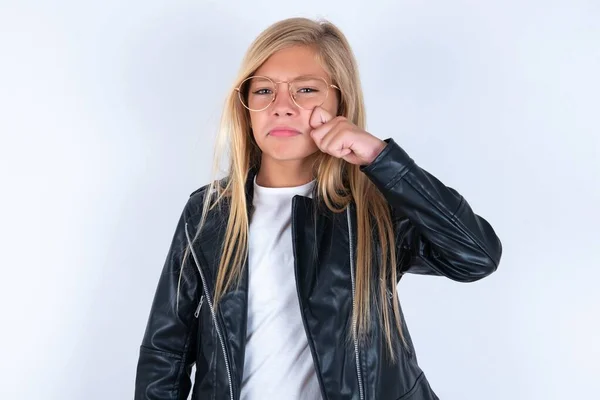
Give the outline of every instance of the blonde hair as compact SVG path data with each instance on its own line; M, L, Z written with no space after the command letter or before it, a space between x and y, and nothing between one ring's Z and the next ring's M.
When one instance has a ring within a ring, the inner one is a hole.
M233 283L239 284L243 267L247 258L249 223L246 193L246 183L249 172L260 165L260 150L254 140L250 126L248 112L240 102L234 89L245 79L250 76L275 52L293 46L308 46L314 49L321 64L341 93L338 112L359 127L366 128L365 108L356 60L348 42L343 33L329 21L300 18L290 18L275 23L262 32L251 44L243 60L237 77L227 97L216 142L213 175L217 172L228 149L229 163L225 187L217 180L212 180L205 193L216 195L205 197L201 220L196 235L200 232L209 212L227 197L230 209L217 277L213 302L215 306ZM383 329L391 361L396 362L392 329L392 316L388 307L388 289L395 300L397 279L395 237L388 203L381 193L358 167L321 152L315 163L314 172L317 183L317 200L322 202L333 212L343 212L354 200L357 217L357 228L355 302L352 318L356 329L351 332L350 339L366 340L370 329L371 311L375 305ZM372 237L376 230L381 248L380 271L373 271L372 256L376 251ZM406 343L401 327L401 312L397 301L391 301L395 326L404 344ZM185 251L183 266L189 253L189 245ZM382 277L375 281L372 276Z

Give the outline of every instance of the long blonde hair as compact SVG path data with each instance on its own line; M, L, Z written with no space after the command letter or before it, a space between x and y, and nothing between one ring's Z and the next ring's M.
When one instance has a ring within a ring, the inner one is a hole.
M214 178L205 192L216 194L205 198L201 219L196 235L200 232L209 212L227 197L230 209L216 282L213 304L217 306L221 298L233 284L239 284L243 267L247 259L249 223L246 193L246 184L249 171L260 165L260 150L254 140L249 122L249 113L240 103L235 90L244 79L252 75L273 53L291 46L309 46L316 51L318 59L334 84L340 88L338 115L343 115L359 127L366 128L365 108L356 60L347 40L341 31L329 21L300 18L290 18L275 23L262 32L250 46L243 60L237 77L227 97L216 142L213 174L217 173L223 157L230 157L225 187ZM315 163L314 173L317 181L317 200L322 202L333 212L343 212L353 201L356 209L357 225L355 303L352 317L357 330L352 330L351 339L366 340L370 329L371 311L375 305L385 337L391 361L395 363L394 339L395 335L392 331L392 316L399 336L406 343L401 327L400 309L396 301L392 301L392 314L388 306L388 289L395 300L397 279L395 237L388 203L381 193L358 167L321 152ZM373 271L372 256L376 251L372 237L375 228L381 248L379 271ZM189 245L184 256L184 262L189 253ZM382 277L374 282L373 276Z

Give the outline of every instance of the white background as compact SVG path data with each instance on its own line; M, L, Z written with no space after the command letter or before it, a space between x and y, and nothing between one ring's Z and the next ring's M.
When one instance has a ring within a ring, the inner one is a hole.
M494 226L505 249L498 272L481 281L466 285L443 278L410 276L399 285L401 299L422 368L441 399L478 400L591 398L600 391L599 252L600 154L600 7L598 1L332 1L328 2L222 1L1 1L0 12L0 222L1 256L0 399L131 399L139 346L156 284L180 212L191 192L208 181L216 126L227 89L232 83L245 49L259 32L277 20L292 16L327 17L345 32L357 56L366 97L369 131L381 138L393 137L419 164L465 196L473 208Z

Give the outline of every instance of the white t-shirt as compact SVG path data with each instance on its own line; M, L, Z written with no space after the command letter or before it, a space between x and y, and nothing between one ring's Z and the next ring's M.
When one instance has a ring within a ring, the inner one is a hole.
M249 276L248 317L243 381L241 391L241 400L285 399L289 400L300 399L305 400L322 399L312 358L301 316L295 280L291 225L292 201L293 196L298 194L310 197L315 181L300 186L281 188L270 188L258 186L255 179L253 202L254 209L249 228Z

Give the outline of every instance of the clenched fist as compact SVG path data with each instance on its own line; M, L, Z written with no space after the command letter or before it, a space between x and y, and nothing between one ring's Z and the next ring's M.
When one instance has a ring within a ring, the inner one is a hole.
M360 128L346 118L341 116L333 117L324 109L320 107L315 107L311 115L309 122L312 129L310 135L320 150L335 157L343 159L351 164L360 165L368 165L377 157L387 144L385 142Z

